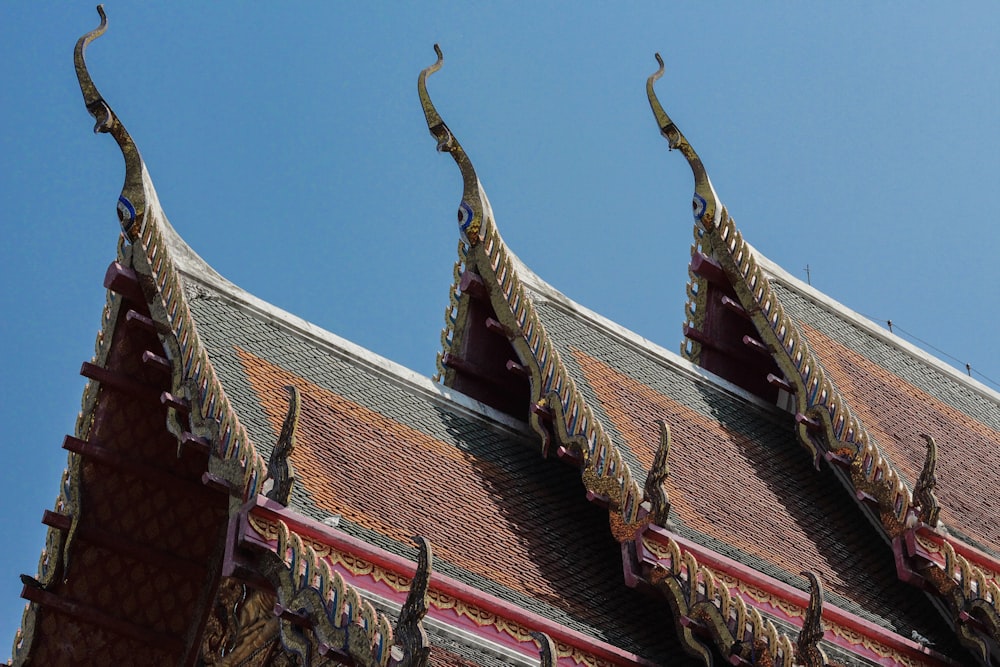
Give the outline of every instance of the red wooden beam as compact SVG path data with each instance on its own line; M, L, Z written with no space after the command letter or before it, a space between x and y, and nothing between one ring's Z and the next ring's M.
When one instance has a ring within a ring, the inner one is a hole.
M811 431L819 431L822 426L820 422L802 413L796 413L794 418L797 423L803 424Z
M137 381L121 373L109 370L89 362L83 362L80 374L90 379L100 382L102 386L142 398L150 398L155 400L159 397L160 391L153 387Z
M449 352L442 355L442 364L469 378L473 378L483 383L498 389L502 392L510 391L515 385L510 381L502 382L502 376L498 378L487 372L480 366L461 357L453 353Z
M699 252L692 255L692 259L690 265L691 270L696 274L706 279L711 283L721 287L729 287L730 283L724 271L720 265L704 254Z
M769 373L766 378L766 381L771 385L790 393L795 393L795 387L783 378L777 376L773 374Z
M108 266L104 280L104 286L108 289L137 304L147 304L137 275L135 271L115 261Z
M551 424L554 418L551 408L537 403L532 403L529 407L529 411L533 414L538 415L540 419L550 424Z
M25 585L20 596L24 599L70 617L85 624L96 626L114 634L130 638L140 643L175 655L184 649L184 643L178 638L168 634L160 633L108 614L91 606L47 591L30 585Z
M94 526L80 525L77 530L76 537L95 546L130 557L134 560L154 565L158 568L175 572L190 579L202 580L205 573L205 566L197 562L145 545L134 542L118 535ZM42 519L43 524L64 532L69 530L72 524L71 517L46 510Z
M118 452L106 448L98 444L86 441L70 436L66 436L62 445L64 449L73 452L102 465L117 469L163 487L182 487L185 493L195 493L207 495L205 487L196 480L180 477L172 473L137 460L128 458Z
M273 612L275 616L289 621L295 625L300 627L309 628L313 625L310 619L305 615L293 609L287 608L276 602L273 607Z
M513 339L514 337L513 333L504 325L500 322L492 317L487 317L485 320L485 326L488 331L502 336L509 340Z
M802 609L806 608L809 602L809 594L709 549L660 526L649 525L643 533L665 545L668 538L673 540L684 550L691 552L700 563L762 590ZM931 659L940 664L957 664L946 657L912 640L829 603L824 603L823 617L911 656ZM647 550L642 563L647 566L657 561Z
M683 331L683 335L687 338L710 348L718 350L720 345L700 330L684 324Z
M241 497L244 489L239 489L223 478L205 471L202 475L202 484L211 490L225 493L233 497Z
M559 446L556 452L557 456L561 459L565 459L569 462L577 466L581 465L583 460L581 455L578 453L570 450L563 446Z
M743 307L743 306L729 296L723 295L721 298L721 303L724 307L745 319L750 320L750 316Z
M753 337L745 334L742 338L742 342L744 346L769 358L771 357L771 352L765 344Z
M374 565L408 577L414 577L417 564L302 515L260 495L243 506L244 517L234 517L240 524L238 537L244 546L273 551L273 547L262 540L245 517L251 514L273 521L282 520L293 532L348 554L353 554ZM555 640L576 648L616 665L626 664L652 667L653 663L646 659L557 623L437 572L432 572L430 587L458 600L471 603L487 612L546 633Z
M512 360L508 360L505 365L507 370L516 375L523 377L530 377L530 371L524 366L517 362Z
M181 448L186 449L190 448L203 454L208 455L211 448L211 444L209 440L203 437L195 435L186 431L181 434Z
M949 539L926 524L920 524L914 528L920 535L929 539L939 545L947 540L955 551L986 570L993 572L1000 572L1000 560L981 551L958 539Z
M190 405L187 400L176 396L170 393L165 391L160 394L159 399L162 404L167 407L172 408L184 414L188 414L190 411Z
M171 363L164 357L156 354L150 351L144 351L142 355L142 363L147 366L170 375L173 371Z
M841 454L830 451L823 453L824 458L830 463L844 469L849 469L851 465L851 459Z
M152 319L134 310L131 309L126 312L125 321L129 325L141 328L154 334L165 333L164 328L159 325Z
M489 297L488 290L481 276L471 271L467 270L460 276L459 287L460 292L476 299L484 301L488 301Z

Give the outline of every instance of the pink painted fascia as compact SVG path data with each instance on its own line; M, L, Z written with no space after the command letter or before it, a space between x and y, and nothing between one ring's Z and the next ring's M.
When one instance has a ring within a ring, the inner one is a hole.
M652 523L643 533L665 545L672 539L684 550L692 553L700 564L733 577L742 582L766 592L784 601L804 609L808 606L809 597L807 593L766 575ZM946 657L909 639L894 633L878 625L829 603L823 602L823 618L859 633L905 655L946 665L957 664ZM635 540L641 563L655 565L660 561L642 545L643 532ZM843 647L856 652L857 646L847 643ZM772 615L787 616L778 609L774 609ZM834 643L841 644L833 637ZM754 601L754 606L762 606Z
M909 555L920 555L930 560L939 561L925 552L916 544L915 538L917 534L939 545L947 541L958 555L962 556L972 563L992 574L1000 573L1000 560L962 541L947 537L928 525L922 523L906 531L906 544Z
M356 556L390 572L410 578L417 572L415 563L343 533L302 515L261 495L244 505L239 515L235 538L238 542L273 551L274 545L261 538L248 522L249 515L272 521L282 521L294 532L338 551ZM633 665L643 667L655 667L655 663L566 627L437 572L432 572L430 583L431 588L465 603L534 630L546 633L554 640L618 665ZM406 598L389 587L369 586L370 592L400 601ZM483 635L482 627L469 622L464 629Z

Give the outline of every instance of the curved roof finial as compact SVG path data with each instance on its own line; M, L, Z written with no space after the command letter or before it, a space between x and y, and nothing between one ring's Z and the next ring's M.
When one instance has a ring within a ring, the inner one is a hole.
M118 215L123 229L130 240L134 240L138 234L145 209L145 200L142 179L143 166L137 147L124 126L97 89L88 71L85 59L85 50L89 43L103 35L107 27L107 19L103 5L97 5L97 11L101 20L100 25L95 29L82 36L77 42L74 51L74 62L77 76L88 112L95 118L94 133L110 133L115 139L124 156L126 171L125 179L118 205Z
M648 100L662 136L667 139L670 149L678 149L686 158L693 173L695 181L695 191L692 203L695 218L707 229L711 229L719 224L722 208L701 160L684 135L665 112L654 91L654 84L663 74L665 68L663 59L659 53L654 53L659 66L658 70L648 77L646 87Z
M437 142L437 151L450 153L462 173L464 189L458 213L458 219L461 235L471 245L477 244L481 238L481 229L485 221L492 218L491 210L471 161L458 141L438 113L427 91L426 84L427 77L440 69L443 63L443 53L436 43L434 49L438 59L435 63L421 71L418 80L418 92L430 133Z

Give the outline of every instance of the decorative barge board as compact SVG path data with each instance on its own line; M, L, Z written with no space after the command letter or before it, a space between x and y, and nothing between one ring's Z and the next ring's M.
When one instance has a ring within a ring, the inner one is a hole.
M783 386L796 419L799 442L810 452L817 467L824 458L890 542L900 579L929 591L943 605L963 644L982 662L990 663L1000 637L997 538L1000 533L1000 520L983 506L979 488L992 485L997 465L983 464L973 485L967 482L969 460L983 456L996 458L1000 419L996 394L904 344L770 265L745 241L716 194L699 157L659 103L652 86L664 70L658 53L660 68L647 82L648 98L662 136L685 156L695 176L694 212L697 242L692 261L692 274L707 259L720 267L762 342L781 371ZM918 366L931 380L910 380L832 338L820 327L829 324L864 350L861 340L881 342L874 356L912 373ZM708 310L700 300L707 280L700 275L689 287L688 322L697 327ZM942 456L932 435L921 432L934 424L948 439L949 457ZM705 344L687 348L690 357L704 363ZM940 465L948 460L951 474L945 483ZM937 501L946 488L953 505Z
M426 77L441 68L442 53L435 46L439 61L422 73L417 84L428 125L440 151L450 153L461 170L465 190L459 207L460 251L443 338L445 358L467 330L476 326L463 304L488 296L494 313L518 357L507 365L526 370L530 381L530 424L542 438L544 454L553 453L579 466L588 498L609 509L611 532L622 546L625 578L630 585L657 591L669 601L677 633L688 652L706 662L721 659L742 664L793 664L818 647L823 630L813 630L812 645L801 638L809 633L802 630L810 607L808 594L745 567L726 570L730 585L720 585L711 568L699 565L699 556L715 563L730 562L703 545L668 537L672 553L648 535L670 535L658 525L667 525L669 506L663 484L666 474L666 441L649 461L643 448L617 446L606 424L606 406L586 368L587 353L565 343L581 328L579 320L563 325L548 302L569 302L568 311L583 311L540 281L507 248L499 234L488 199L461 144L441 118L426 91ZM843 619L823 645L831 654L849 656L855 661L882 664L950 664L947 658L896 632L828 605L828 613ZM730 289L719 302L744 323L745 337L756 342L755 334ZM763 379L778 372L776 364L751 344L747 346ZM785 590L779 602L765 595L745 595L766 579L768 590ZM894 590L889 596L900 594L894 577L882 575L877 584ZM633 467L649 471L644 489L633 481ZM442 378L449 387L456 377L444 370ZM775 399L779 392L765 380L763 385ZM651 544L659 544L660 557L652 556ZM471 274L478 277L473 283L462 277ZM682 491L696 493L697 483ZM628 382L609 381L620 389ZM559 335L549 334L554 321ZM853 590L860 591L866 586L859 581ZM893 566L889 560L881 564L885 570ZM749 516L750 525L761 518ZM816 532L826 530L816 522ZM650 422L659 415L649 412Z

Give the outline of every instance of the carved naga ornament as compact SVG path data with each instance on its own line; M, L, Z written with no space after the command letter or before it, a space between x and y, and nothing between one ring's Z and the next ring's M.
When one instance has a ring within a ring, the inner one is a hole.
M927 445L927 449L923 467L914 489L913 496L919 508L919 521L934 527L938 524L940 509L938 500L934 492L937 482L936 474L937 450L936 442L932 436L924 434L922 435Z
M643 491L644 501L649 503L649 511L651 522L665 528L671 506L664 484L669 474L668 460L671 446L671 435L669 427L664 420L658 420L660 431L660 442L653 463L647 476Z
M460 169L463 180L463 193L458 212L459 229L463 239L473 247L483 238L482 229L485 224L492 224L492 211L470 159L457 139L439 115L427 91L426 78L439 70L443 63L443 53L436 43L434 49L438 59L435 63L421 71L418 78L418 93L430 133L437 142L437 150L451 155Z
M828 664L826 656L819 646L824 634L822 619L823 597L823 588L822 583L818 575L810 570L800 573L810 580L810 596L802 626L797 638L796 647L796 662L807 667L823 667Z
M268 498L287 506L290 498L295 479L295 473L291 459L291 455L295 447L300 408L300 397L299 390L294 386L289 386L289 406L278 439L272 452L268 464L268 475L273 481L273 486L267 494Z
M124 157L126 171L124 184L118 201L117 212L123 231L131 242L138 237L146 207L146 200L143 181L144 166L136 145L120 120L97 89L88 71L85 59L85 52L88 44L104 34L107 28L107 19L103 5L97 5L97 11L101 20L100 25L80 38L74 48L74 61L76 73L87 110L96 120L94 133L110 133L116 141Z
M655 56L660 68L648 77L646 86L649 103L660 129L660 133L668 142L669 148L679 150L687 160L694 176L695 188L692 203L694 217L708 232L717 227L722 219L722 207L700 158L686 138L665 112L654 91L654 84L664 74L664 62L660 54L656 52Z

